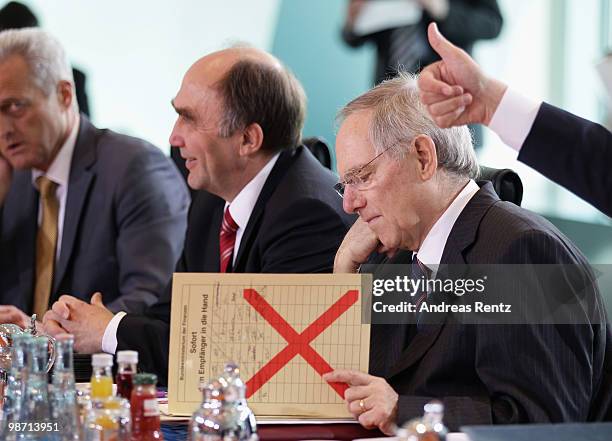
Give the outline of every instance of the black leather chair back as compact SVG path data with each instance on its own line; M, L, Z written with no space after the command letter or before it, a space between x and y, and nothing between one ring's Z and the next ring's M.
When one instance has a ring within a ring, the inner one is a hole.
M320 137L311 137L303 139L303 143L319 161L325 168L332 169L332 163L330 149L328 142L324 138Z
M523 191L523 187L522 182L517 173L510 169L497 169L484 166L480 166L479 180L486 180L492 182L494 188L501 200L508 201L520 206L522 201Z

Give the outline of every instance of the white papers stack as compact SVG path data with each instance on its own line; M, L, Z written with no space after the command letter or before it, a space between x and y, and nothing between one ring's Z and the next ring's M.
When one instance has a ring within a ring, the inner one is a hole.
M415 0L371 0L365 3L357 18L353 27L353 33L360 36L367 35L380 31L415 24L421 20L422 14L422 9Z

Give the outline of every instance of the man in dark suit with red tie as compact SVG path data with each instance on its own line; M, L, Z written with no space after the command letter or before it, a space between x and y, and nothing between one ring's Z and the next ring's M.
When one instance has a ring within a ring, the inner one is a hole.
M203 190L195 195L189 215L185 247L176 268L176 272L298 273L331 272L335 253L353 218L343 213L340 198L333 189L337 177L320 164L300 142L305 113L305 95L297 79L271 55L251 48L233 48L208 55L196 62L185 75L180 89L172 103L178 115L170 140L171 144L179 148L189 170L188 183L191 188ZM54 334L64 329L75 334L75 347L81 352L114 351L124 349L139 350L139 367L158 373L163 383L167 377L171 288L170 284L160 300L143 315L110 314L99 302L89 305L69 297L62 297L45 318L46 330Z

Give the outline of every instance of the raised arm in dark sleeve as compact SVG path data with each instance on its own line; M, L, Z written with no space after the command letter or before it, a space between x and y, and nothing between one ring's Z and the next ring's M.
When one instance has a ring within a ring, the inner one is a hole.
M533 126L520 151L518 159L569 190L609 216L612 216L612 140L612 133L600 125L576 116L559 108L543 103L540 108Z

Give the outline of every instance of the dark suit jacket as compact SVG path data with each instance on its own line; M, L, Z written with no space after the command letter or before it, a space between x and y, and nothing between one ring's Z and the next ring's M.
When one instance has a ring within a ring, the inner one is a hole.
M410 331L417 336L408 339L396 363L389 365L389 334L402 327L383 325L372 326L370 369L372 374L385 377L399 395L398 423L423 414L423 404L434 398L442 399L445 406L445 422L451 430L456 430L462 425L475 424L585 421L598 418L596 406L604 372L604 355L610 336L602 300L596 287L589 292L598 322L591 325L497 324L458 324L448 320L427 327L425 331L417 333L413 324ZM584 276L591 277L587 261L577 248L548 221L511 203L500 201L491 185L487 182L467 205L457 220L449 236L440 264L573 264ZM411 259L408 252L389 261L395 263ZM555 295L543 288L536 295Z
M50 302L56 301L61 294L70 294L87 301L95 291L102 291L106 305L113 311L123 310L139 312L156 301L168 282L182 249L189 200L184 182L174 166L159 149L142 140L95 128L86 117L82 116L71 164L60 258L56 266ZM38 193L32 185L30 170L15 172L9 192L0 211L0 304L13 304L29 314L32 310L35 268L35 247L37 229Z
M520 151L518 159L537 170L547 177L568 189L606 214L612 216L612 139L612 133L600 125L578 117L544 102L538 112L533 126Z
M241 273L306 273L331 272L336 251L354 218L342 212L342 201L332 188L337 177L320 164L304 146L282 152L263 187L241 240L233 271ZM164 297L143 316L129 314L122 319L117 332L118 350L130 349L139 351L139 366L144 370L157 373L162 383L167 382L168 355L169 347L171 286L167 288ZM205 192L199 192L193 201L189 217L184 251L175 272L219 272L219 234L225 201Z
M502 29L503 19L496 0L450 0L449 10L447 18L443 21L435 20L425 12L417 25L427 51L420 61L419 66L404 66L408 71L412 72L440 59L427 42L427 27L430 22L437 21L441 32L452 42L470 53L476 40L496 38ZM350 46L357 47L369 41L375 42L377 49L377 59L375 75L375 85L395 75L397 66L391 66L390 59L390 42L391 30L385 30L364 36L358 36L345 28L342 33L343 40Z

